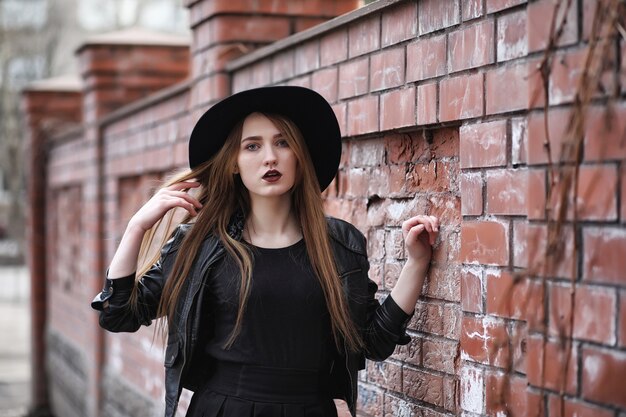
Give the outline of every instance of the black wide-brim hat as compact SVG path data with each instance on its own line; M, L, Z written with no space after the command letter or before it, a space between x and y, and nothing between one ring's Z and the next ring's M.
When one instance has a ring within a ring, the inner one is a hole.
M242 91L222 100L214 105L200 117L191 134L189 145L189 164L192 169L213 157L225 143L227 137L237 123L250 114L256 112L277 114L285 116L295 123L301 132L309 151L321 190L326 189L336 175L341 157L341 134L335 114L328 102L318 93L310 89L293 86L272 86Z

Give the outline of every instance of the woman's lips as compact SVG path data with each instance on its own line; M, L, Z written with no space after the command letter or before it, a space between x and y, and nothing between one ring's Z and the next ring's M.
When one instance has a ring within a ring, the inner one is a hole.
M268 182L273 182L271 183L278 181L282 176L282 175L279 171L275 170L269 170L262 178L262 179Z

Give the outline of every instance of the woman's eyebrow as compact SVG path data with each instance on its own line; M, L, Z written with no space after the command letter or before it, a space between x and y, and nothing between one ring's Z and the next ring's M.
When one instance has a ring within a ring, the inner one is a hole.
M250 140L261 140L262 138L263 137L259 135L255 135L253 136L249 136L245 138L242 138L241 142L243 143L244 142ZM275 138L282 137L283 135L281 132L277 133L272 137Z

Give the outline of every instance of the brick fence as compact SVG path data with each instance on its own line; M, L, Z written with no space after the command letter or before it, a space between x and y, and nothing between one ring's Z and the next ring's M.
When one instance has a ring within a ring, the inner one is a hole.
M186 165L187 140L195 120L207 107L233 92L264 85L302 85L318 90L333 106L342 130L344 151L339 173L325 194L328 213L355 223L368 237L371 274L383 297L393 287L404 260L400 222L415 213L437 214L444 224L426 287L409 328L413 341L382 363L369 363L359 377L360 414L375 416L513 415L517 416L626 416L626 281L626 163L626 40L612 34L598 61L604 65L588 102L582 99L587 55L594 48L593 21L598 1L449 0L379 1L355 10L357 1L189 0L192 40L134 32L104 36L87 41L77 52L81 73L75 83L41 82L24 91L29 170L29 229L33 324L34 405L51 407L58 416L157 416L163 408L163 352L150 327L132 335L103 333L88 302L102 285L102 277L127 221L168 172ZM552 42L551 30L554 13L561 37ZM183 394L181 416L190 396ZM583 119L578 131L569 129Z

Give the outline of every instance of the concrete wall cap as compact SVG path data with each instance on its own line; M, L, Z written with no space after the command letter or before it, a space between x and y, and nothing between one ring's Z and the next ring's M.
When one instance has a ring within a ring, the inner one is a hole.
M25 87L24 92L33 91L68 92L79 92L83 90L83 80L77 75L68 74L61 76L38 80L32 82Z
M77 48L76 53L78 53L84 48L90 46L98 45L151 46L189 47L191 43L191 36L160 32L138 27L134 27L128 29L100 34L89 37Z

